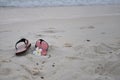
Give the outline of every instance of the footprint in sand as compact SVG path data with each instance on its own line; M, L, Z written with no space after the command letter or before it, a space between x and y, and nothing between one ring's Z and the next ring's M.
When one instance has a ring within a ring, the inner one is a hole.
M51 29L49 29L42 32L49 33L55 33L64 32L64 31Z
M64 58L71 60L79 60L80 58L81 57L71 56L67 56Z
M3 30L5 31L0 31L0 33L12 32L9 30Z
M95 73L100 75L109 74L114 76L114 75L120 78L119 74L120 76L120 64L119 60L117 61L109 61L105 63L102 65L103 64L98 64L98 65L95 69Z
M120 75L120 64L119 60L117 61L109 61L104 65L104 69L107 73L118 76ZM119 78L120 78L120 77L119 76Z
M101 76L99 77L98 77L94 80L114 80L112 79L108 76Z
M64 43L64 47L72 47L72 44L70 43Z
M100 54L104 54L111 53L114 51L113 48L107 45L102 43L103 44L101 44L97 46L93 46L95 52Z
M8 63L12 61L8 59L7 59L5 60L1 60L1 62L5 62Z
M94 29L95 27L91 25L92 26L85 26L79 28L81 29Z
M47 35L43 34L45 35L36 33L34 37L36 38L40 38L47 37Z
M24 65L20 65L22 68L32 75L39 75L40 71L38 67L36 67L30 68Z
M102 54L113 53L114 51L118 51L120 49L120 45L118 44L114 45L116 44L110 44L112 45L108 44L102 43L100 45L96 46L94 46L94 51L97 53Z
M98 65L95 69L95 73L99 74L100 75L104 74L105 72L104 68L102 64L98 64Z
M49 33L57 33L57 31L51 30L47 30L42 32Z
M45 35L39 34L37 34L36 37L43 37Z

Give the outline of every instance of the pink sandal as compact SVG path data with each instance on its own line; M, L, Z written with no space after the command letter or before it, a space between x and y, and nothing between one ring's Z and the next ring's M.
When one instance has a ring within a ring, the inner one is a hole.
M31 46L31 43L29 43L29 41L27 39L23 38L19 40L15 45L16 52L15 53L16 53L16 55L20 55L26 52L30 47ZM24 44L20 44L21 43L23 42ZM18 45L19 44L19 45Z
M48 43L44 40L42 39L40 39L36 41L35 48L37 48L42 49L41 54L42 55L46 56L47 54L48 49L49 47Z

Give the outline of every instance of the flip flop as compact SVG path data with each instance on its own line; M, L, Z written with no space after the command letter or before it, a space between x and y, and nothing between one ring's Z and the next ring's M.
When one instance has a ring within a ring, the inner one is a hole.
M24 53L30 48L31 44L30 42L29 44L29 41L27 39L23 38L19 40L15 45L16 52L15 53L16 55L20 55Z
M47 54L47 53L49 47L48 43L44 40L42 39L40 39L36 41L35 48L37 48L42 49L41 54L41 55L46 56Z

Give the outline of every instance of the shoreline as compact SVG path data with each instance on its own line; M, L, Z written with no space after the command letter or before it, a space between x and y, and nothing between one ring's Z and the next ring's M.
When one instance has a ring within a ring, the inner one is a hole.
M9 14L14 18L13 14L15 13L14 11L15 9L18 13L18 16L16 17L20 18L18 17L23 16L26 18L28 18L32 16L33 15L37 15L39 18L37 19L46 19L59 18L57 19L64 18L62 19L67 18L74 18L87 17L104 16L115 15L119 15L120 12L119 7L120 9L120 5L111 5L107 6L79 6L63 7L45 7L29 8L8 8L10 7L6 8L0 8L1 9L0 13L0 17L2 18L3 17L3 19L4 21L4 17L3 16L1 16L2 15L4 15L5 15L8 10L9 12ZM31 13L31 10L35 11ZM23 12L25 13L20 13ZM34 17L37 18L36 16ZM27 15L25 16L23 15ZM34 18L33 16L32 18ZM48 13L50 14L47 14Z
M88 6L86 7L99 6L119 6L120 4L120 3L116 4L96 4L84 5L80 4L82 5L65 5L53 6L0 6L0 8L45 8L52 7L50 8L55 7L81 7Z

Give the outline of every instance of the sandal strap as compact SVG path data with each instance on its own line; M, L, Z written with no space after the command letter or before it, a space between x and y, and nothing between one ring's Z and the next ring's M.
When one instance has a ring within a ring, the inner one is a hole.
M20 39L17 43L16 41L15 47L17 50L17 44L21 42L24 42L27 47L28 41L28 40L24 38Z
M40 41L40 45L44 40L42 39L37 39ZM35 47L37 47L36 44Z
M38 39L40 40L40 44L45 40L42 39Z

